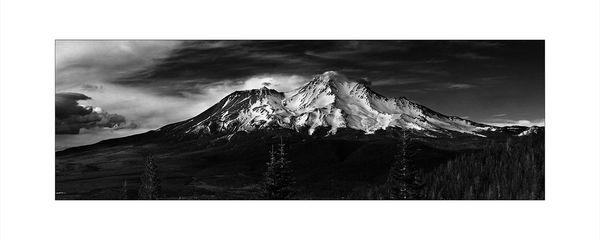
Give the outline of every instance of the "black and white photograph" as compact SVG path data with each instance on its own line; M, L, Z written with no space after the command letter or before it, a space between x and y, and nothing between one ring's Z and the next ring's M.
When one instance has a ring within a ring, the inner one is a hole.
M56 199L167 200L205 200L216 199L279 200L543 200L545 190L544 165L544 40L437 40L433 41L321 40L194 40L172 41L132 40L56 40L56 94L55 98L56 168Z
M2 0L0 4L0 239L118 240L123 239L166 240L193 239L226 240L345 240L386 239L503 240L600 239L600 17L600 1L487 0L359 1L303 0L144 1Z

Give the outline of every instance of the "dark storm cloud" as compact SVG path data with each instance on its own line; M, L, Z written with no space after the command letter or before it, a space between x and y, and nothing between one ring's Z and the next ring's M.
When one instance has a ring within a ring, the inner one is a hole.
M127 124L125 117L117 114L111 114L90 106L82 106L78 104L78 101L85 100L89 100L92 98L80 93L57 93L55 96L55 134L79 134L80 129L109 128L117 129L124 128L134 128L137 126L133 123Z
M435 82L446 86L450 82L460 82L465 85L457 85L451 88L459 89L486 84L476 80L483 78L494 78L499 71L505 76L507 66L528 60L529 55L517 55L532 43L513 41L320 41L304 40L302 41L183 41L165 57L153 60L154 64L144 69L115 80L116 84L146 88L168 95L181 95L196 91L204 86L220 81L242 79L261 74L287 74L307 77L330 70L340 71L351 78L361 79L366 78L380 86L404 86L407 78L412 83L426 83L430 85L415 85L415 87L432 87ZM539 57L539 53L535 53L535 57Z
M150 79L160 80L171 79L232 79L267 73L302 73L322 67L321 61L303 53L308 49L322 50L332 48L337 48L338 42L286 41L279 42L275 41L184 41L179 48L172 51L171 55L161 60L155 65L124 79L124 83L134 83L139 80Z
M417 74L410 71L437 71L431 68L423 69L416 65L423 64L436 64L430 59L406 60L397 56L413 47L411 43L399 41L185 41L167 57L160 60L153 66L121 79L117 83L128 85L169 85L174 95L178 91L192 87L196 84L207 84L215 81L237 79L263 74L291 74L305 76L309 76L331 70L335 70L343 72L350 77L360 78L367 77L371 78L403 72L408 75ZM399 66L411 66L405 70L400 70Z
M405 96L419 101L443 112L450 113L463 113L477 120L494 109L473 107L473 102L489 105L510 105L525 117L542 118L544 89L544 41L455 41L436 40L412 41L307 41L184 41L163 58L155 60L152 65L142 70L115 80L115 84L149 89L163 95L182 96L199 93L208 86L219 82L241 80L263 74L298 75L306 78L330 70L338 71L351 78L368 80L374 89L387 96ZM447 102L449 98L455 98L459 102Z

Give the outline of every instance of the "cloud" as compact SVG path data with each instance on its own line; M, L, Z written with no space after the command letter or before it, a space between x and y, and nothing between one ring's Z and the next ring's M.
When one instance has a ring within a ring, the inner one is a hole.
M348 77L357 79L365 77L381 78L385 75L416 68L427 71L428 67L414 67L413 64L429 65L437 63L430 58L405 60L399 56L410 50L413 44L409 42L397 41L209 41L184 41L166 57L156 60L152 65L127 75L119 79L115 83L129 86L153 88L162 88L168 85L170 90L162 93L174 95L181 94L180 89L185 89L194 84L188 80L202 81L206 83L235 79L241 79L266 74L296 75L305 77L331 70L344 72ZM422 74L431 74L427 72Z
M56 91L61 93L56 95L57 116L56 121L56 134L63 134L56 145L69 146L91 143L85 139L99 140L95 136L120 135L115 132L126 132L124 128L153 129L197 115L233 91L262 87L262 83L269 83L269 87L281 91L288 91L303 84L307 79L298 75L270 74L266 73L227 79L211 79L199 74L187 79L154 79L150 78L128 79L122 78L142 69L151 69L158 63L163 63L171 56L190 50L181 46L190 46L195 54L204 51L221 51L230 52L246 42L242 41L196 41L192 42L170 41L56 41ZM275 54L263 54L270 61L285 61L284 56ZM174 62L176 66L186 65L180 62ZM223 66L219 66L220 71L227 72ZM259 58L257 54L248 58ZM102 106L101 110L91 106ZM175 70L186 72L185 68ZM128 81L136 82L130 85ZM82 102L90 106L83 106ZM217 71L213 68L208 71Z
M364 57L364 55L385 52L404 52L409 50L412 46L411 42L401 41L339 41L331 48L326 48L319 50L308 50L303 53L306 55L326 59L337 59L360 58ZM385 64L394 63L390 61L386 61Z
M167 56L169 53L181 43L177 41L86 41L58 40L56 43L56 53L55 57L56 65L56 84L59 91L63 88L74 88L83 85L96 83L100 80L105 81L113 81L122 75L142 69L151 65L157 60Z
M101 106L109 112L117 112L129 119L134 120L141 128L155 129L174 122L181 121L199 114L213 105L228 95L235 91L261 88L268 84L269 88L284 92L298 88L310 79L295 75L269 75L265 74L242 79L228 80L207 83L199 82L189 87L179 95L164 95L152 91L148 91L142 88L136 88L107 83L103 85L102 91L86 91L85 93L94 99L88 100L91 104Z
M57 93L55 96L55 117L61 119L66 118L72 115L85 115L91 112L92 110L83 107L77 104L79 100L87 100L92 98L80 93Z
M294 41L279 42L274 41L184 41L165 58L157 59L153 65L135 72L119 79L118 83L138 86L145 84L171 84L179 80L200 79L214 82L222 80L246 78L250 76L273 73L293 74L304 73L308 67L313 69L317 66L316 61L312 61L302 53L304 48L319 45L310 42Z
M532 126L545 126L545 120L543 119L527 120L521 120L501 119L490 119L484 123L486 124L496 126L504 127L505 126L514 126L514 125L531 127Z
M462 53L454 54L453 56L460 59L469 60L489 60L494 58L490 56L487 56L472 52L464 52L466 53Z
M450 89L469 89L475 87L475 85L462 83L457 83L453 84L449 84L448 87Z
M418 78L400 78L396 79L385 79L372 81L372 85L375 86L385 86L402 85L420 83L428 82L428 80L426 80Z
M102 40L98 41L90 40L73 41L69 40L58 40L56 43L56 67L59 71L69 67L88 68L121 68L128 69L134 66L152 63L154 59L166 56L171 50L180 44L180 41L133 41L129 40L123 41L106 41Z
M237 88L241 90L258 89L256 88L267 87L282 92L287 92L298 88L304 85L309 79L301 76L295 75L285 76L287 75L262 75L258 76L251 77L238 86L232 85L232 90Z
M424 87L420 88L418 92L424 93L425 92L438 91L459 90L469 89L477 87L476 85L464 83L431 83L426 87Z
M111 114L104 111L98 107L80 105L78 102L84 100L92 99L84 94L76 93L57 93L55 96L55 134L79 134L81 129L110 128L114 129L131 128L136 128L137 125L133 123L127 123L125 117L117 114Z
M503 117L508 115L504 113L499 114L491 115L494 117Z
M476 40L455 40L453 41L449 41L450 44L458 46L464 46L474 48L494 48L501 47L505 45L502 42L496 41Z

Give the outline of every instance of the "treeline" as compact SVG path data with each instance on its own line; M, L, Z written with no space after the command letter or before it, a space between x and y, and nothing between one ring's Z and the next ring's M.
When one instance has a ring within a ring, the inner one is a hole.
M544 165L544 134L535 134L531 136L511 137L505 141L499 142L488 141L482 149L461 154L432 170L425 173L415 166L414 157L418 153L419 149L413 145L413 141L406 132L401 131L396 144L394 158L388 172L385 183L368 189L364 192L359 193L354 199L393 200L483 200L544 199L545 186ZM284 141L280 138L279 144L270 147L269 156L266 162L260 187L250 199L286 200L291 199L298 199L298 187L294 178L294 170L288 157ZM141 175L137 198L141 200L155 200L161 197L161 188L157 165L152 155L146 155L144 161L144 170ZM131 199L126 180L121 188L121 199ZM192 199L202 199L201 196L192 196Z
M494 200L531 199L543 200L545 188L544 134L536 134L531 136L515 137L508 138L506 142L499 143L489 142L484 148L479 151L460 155L423 176L423 188L422 193L425 199L439 200L452 199Z
M271 146L270 157L266 163L265 170L259 191L252 199L277 200L284 200L295 199L295 180L293 176L293 172L291 166L291 161L287 160L286 147L281 137L280 142L277 147ZM144 157L144 167L140 177L140 183L137 195L132 197L127 180L124 180L119 193L119 199L124 200L150 200L169 199L161 195L161 181L159 175L158 168L153 154L146 154ZM202 199L201 196L195 196L186 197L185 199ZM178 199L184 199L181 195Z

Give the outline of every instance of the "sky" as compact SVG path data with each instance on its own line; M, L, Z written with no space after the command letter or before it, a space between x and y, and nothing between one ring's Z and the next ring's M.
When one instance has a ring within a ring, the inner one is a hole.
M56 45L56 86L55 105L56 149L94 143L101 140L140 133L195 116L214 104L233 91L258 88L266 84L279 91L288 91L300 87L315 75L331 70L340 72L350 78L367 80L373 90L387 97L406 97L443 114L457 116L478 122L500 126L513 125L544 125L544 40L515 41L509 40L464 41L448 40L426 41L419 40L401 41L314 41L221 41L217 40L205 41L119 41L111 40L89 41L57 40Z

